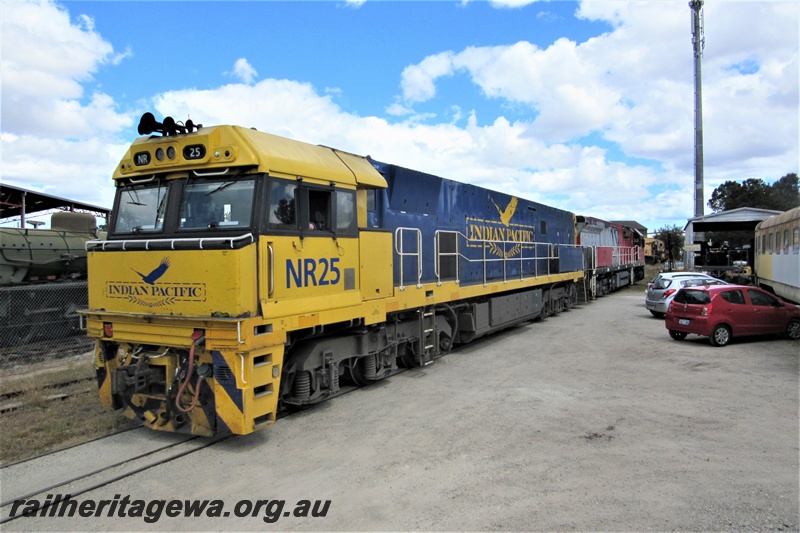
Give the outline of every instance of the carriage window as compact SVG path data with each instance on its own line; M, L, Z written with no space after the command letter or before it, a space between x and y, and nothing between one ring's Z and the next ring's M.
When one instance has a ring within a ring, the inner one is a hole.
M769 235L769 239L768 248L769 253L772 253L774 249L774 238L775 234L774 233L770 233Z
M779 229L775 234L776 236L775 250L778 254L781 250L781 233Z
M134 233L159 231L163 229L164 219L168 197L168 187L160 182L139 186L126 186L117 193L119 197L114 226L115 233Z
M223 181L189 180L184 189L180 210L180 229L201 229L250 227L255 185L255 179L236 179Z
M790 243L789 238L789 230L787 229L785 230L784 231L784 237L783 235L784 243L784 252L788 252L789 247Z
M296 195L297 183L273 181L271 186L270 195L269 226L272 229L281 229L286 230L297 229L296 206Z
M336 230L339 232L346 232L356 227L355 199L355 195L354 191L344 191L340 190L336 192Z
M793 233L793 247L797 248L800 244L800 228L794 228Z

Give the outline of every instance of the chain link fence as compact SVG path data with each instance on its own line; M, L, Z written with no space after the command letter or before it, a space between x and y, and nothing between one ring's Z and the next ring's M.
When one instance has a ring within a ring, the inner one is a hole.
M88 286L86 281L75 281L7 287L0 288L0 369L8 373L25 373L33 364L42 365L65 357L83 354L92 350L93 342L85 336L85 332L81 327L81 318L77 311L88 307Z

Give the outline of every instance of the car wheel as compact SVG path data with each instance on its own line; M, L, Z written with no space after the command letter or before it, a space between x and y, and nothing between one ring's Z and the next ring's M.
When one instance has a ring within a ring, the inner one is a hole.
M787 326L785 334L786 337L791 340L796 340L800 339L800 319L791 319Z
M687 333L674 330L669 330L669 335L675 340L679 341L683 340L687 337Z
M712 345L717 347L721 347L725 346L730 343L732 335L729 327L725 325L719 325L714 328L709 339Z
M657 311L650 310L651 313L654 317L659 318L663 318L665 317L665 313L655 312Z

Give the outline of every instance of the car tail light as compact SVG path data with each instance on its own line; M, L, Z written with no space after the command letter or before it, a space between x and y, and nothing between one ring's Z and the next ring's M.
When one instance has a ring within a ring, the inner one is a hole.
M705 306L702 311L701 316L708 316L711 314L712 310L713 304L708 304L710 305Z
M674 289L669 289L663 292L661 299L666 299L674 293L677 291Z

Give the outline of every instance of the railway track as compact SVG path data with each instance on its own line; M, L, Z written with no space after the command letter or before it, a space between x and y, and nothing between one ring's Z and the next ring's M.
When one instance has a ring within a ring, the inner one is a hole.
M159 433L138 425L138 427L28 459L15 462L0 467L3 483L3 500L0 504L0 526L26 516L18 510L13 516L11 512L15 501L35 499L42 503L36 511L37 515L52 504L60 503L56 496L75 498L127 478L205 449L234 437L230 434L209 438L171 433ZM137 450L138 454L128 457L116 457L111 452ZM279 419L289 418L294 414L307 409L286 410L279 415ZM339 397L363 387L346 386L334 397ZM399 368L390 375L397 375L410 369ZM460 347L454 347L451 353L457 352ZM90 470L85 465L92 465Z
M210 438L172 434L155 436L152 431L139 426L126 435L116 434L87 443L2 467L4 501L0 502L0 525L22 518L24 514L17 511L15 515L10 514L15 501L35 499L41 502L38 513L50 504L45 495L69 495L73 498L96 490L131 476L184 457L228 439L232 435ZM138 454L122 457L106 452L121 451L126 452L132 449L139 450ZM85 465L92 465L90 470Z
M24 406L26 402L22 399L32 392L38 393L37 401L48 401L63 400L69 397L87 393L94 392L94 388L87 388L62 392L57 392L70 387L92 383L96 380L92 377L87 377L55 383L34 389L20 389L7 392L0 394L0 414L16 410Z

